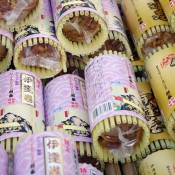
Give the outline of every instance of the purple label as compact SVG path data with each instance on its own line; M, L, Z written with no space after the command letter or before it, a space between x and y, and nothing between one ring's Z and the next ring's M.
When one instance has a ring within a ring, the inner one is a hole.
M85 79L87 92L88 108L91 126L92 131L96 124L103 120L112 116L123 115L128 115L136 117L146 122L144 117L144 113L142 103L138 91L134 74L132 70L132 66L130 62L126 59L122 57L114 55L105 55L97 57L88 64L85 70Z
M6 36L8 38L12 41L13 41L13 33L10 32L6 30L2 29L0 29L0 34Z

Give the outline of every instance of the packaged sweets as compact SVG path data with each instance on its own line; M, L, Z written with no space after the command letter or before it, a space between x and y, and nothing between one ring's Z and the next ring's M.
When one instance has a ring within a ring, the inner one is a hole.
M104 175L103 172L100 171L94 167L90 164L83 163L85 164L79 163L79 174L82 175Z
M136 160L136 155L140 153L149 143L149 130L147 126L147 122L144 117L144 113L142 103L138 92L134 75L130 61L128 59L117 55L109 54L107 55L102 55L91 60L88 64L85 69L85 80L87 93L88 109L93 142L95 150L98 156L101 160L112 162L116 162L119 160L123 162L127 159L127 161Z
M153 50L159 46L162 48L163 44L170 43L174 43L175 39L175 36L173 32L172 34L172 30L166 17L160 4L158 0L144 0L146 1L140 0L135 1L131 0L124 0L126 1L121 1L122 7L126 20L129 29L134 42L138 52L140 58L143 58L153 51Z
M7 153L1 145L0 146L0 163L1 167L0 171L0 175L9 175L8 172L8 154Z
M122 175L121 172L120 168L118 164L113 164L107 163L106 166L105 171L105 175Z
M150 145L145 149L145 153L142 153L142 157L145 157L153 152L157 151L161 149L170 149L174 148L175 143L171 140L170 135L169 135L165 126L163 118L158 107L157 102L153 94L150 84L148 80L148 76L145 69L144 63L141 61L135 61L131 64L133 64L134 71L136 76L138 90L142 100L143 106L144 104L145 118L147 119L149 128L150 130Z
M0 72L2 72L6 71L9 67L10 66L13 54L13 35L12 33L2 29L0 29L0 36L1 40L0 45Z
M8 152L13 152L16 143L19 137L26 133L31 133L38 129L44 130L44 111L42 89L42 84L40 79L30 72L22 71L11 70L5 73L0 74L0 85L1 83L0 92L0 127L0 140L1 144L5 147Z
M154 174L163 175L173 175L175 174L174 170L175 158L175 150L161 150L159 151L154 153L145 158L143 161L141 161L139 169L139 174L142 175L156 175Z
M145 62L146 70L147 70L150 81L151 86L158 104L164 121L168 132L173 140L175 140L175 112L174 113L175 107L175 95L174 86L175 82L173 76L175 72L174 65L175 67L174 59L175 61L175 56L174 51L175 53L175 48L174 46L169 44L168 46L164 44L163 48L158 48L154 50L153 54L151 54L147 57L145 58Z
M9 0L11 1L4 0L0 0L1 7L0 8L0 27L13 32L14 30L18 31L24 28L25 26L30 24L35 18L39 16L40 8L41 8L42 0Z
M121 165L121 169L122 175L138 175L138 172L135 162L131 162L129 163L125 163Z
M86 94L85 83L83 79L75 75L66 74L68 75L63 75L56 78L49 82L46 86L44 90L44 99L46 118L46 125L53 127L51 128L57 127L57 128L65 130L73 136L76 142L77 146L79 159L79 163L91 163L95 166L99 167L100 165L96 158L92 144L91 134L90 130L90 126L87 109L87 99Z
M173 0L159 0L160 3L169 22L173 30L175 31L175 1Z
M14 157L14 175L25 175L33 174L48 175L79 175L77 155L76 146L75 142L69 137L64 134L57 132L41 132L43 133L39 133L31 135L25 138L18 143L15 150Z
M17 69L28 70L33 72L38 76L41 78L48 78L52 77L57 74L61 71L66 71L66 55L64 50L61 46L58 40L56 39L55 32L54 24L51 12L51 8L50 3L48 0L44 0L42 4L42 9L38 18L32 23L28 26L22 31L17 33L15 37L15 43L14 64L16 68Z
M91 53L93 53L99 49L100 49L103 44L106 40L108 36L108 29L106 24L102 5L101 0L92 0L82 1L70 0L72 1L66 0L51 0L52 8L55 24L57 38L58 38L60 42L67 52L69 52L74 55L81 56L88 55Z

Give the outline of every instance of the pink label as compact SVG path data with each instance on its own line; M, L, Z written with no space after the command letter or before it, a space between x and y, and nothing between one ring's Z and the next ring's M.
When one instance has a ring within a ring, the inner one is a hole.
M45 87L44 92L44 100L46 117L46 121L47 125L53 126L57 126L59 128L63 128L68 131L73 135L76 141L79 141L90 142L91 140L90 126L87 109L87 99L86 94L85 83L83 79L75 75L65 75L58 77L53 80Z
M58 132L46 132L42 133L36 134L30 136L18 143L14 155L14 162L15 160L14 169L14 175L27 175L31 174L35 175L78 175L78 161L76 147L75 142L71 141L67 136Z
M43 97L42 92L43 94L42 84L41 80L31 73L32 72L11 70L7 72L0 75L0 103L0 140L11 137L17 137L21 135L21 133L28 132L29 130L33 131L38 124L44 127L44 114Z
M8 175L8 157L7 152L3 149L1 145L0 146L0 167L1 165L0 171L0 175Z
M12 41L13 41L13 33L10 32L6 30L2 29L0 29L0 34L6 36L8 38Z
M83 163L85 164L79 163L79 174L82 175L103 175L105 174L94 167L90 164L87 164Z
M128 115L136 117L146 122L144 117L144 113L142 103L138 91L134 74L132 70L132 66L130 62L126 59L122 57L114 55L103 55L98 57L97 57L91 61L86 67L85 72L85 78L88 104L88 108L91 126L91 130L93 130L94 126L101 121L112 116L123 115Z

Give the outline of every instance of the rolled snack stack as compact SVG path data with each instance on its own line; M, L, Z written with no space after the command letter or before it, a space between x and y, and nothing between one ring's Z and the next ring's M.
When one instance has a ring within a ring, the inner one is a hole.
M145 63L146 69L148 73L148 78L149 76L151 86L158 104L164 121L168 132L172 139L175 140L175 93L174 89L175 83L173 76L175 73L175 68L174 70L175 62L175 49L174 45L170 45L166 46L165 44L163 48L158 48L154 50L153 54L151 54L147 57L145 59Z
M7 153L1 145L0 146L0 163L1 167L0 171L0 175L9 175L8 172L8 154Z
M154 153L150 155L141 161L139 168L139 174L142 175L161 175L168 175L172 174L173 175L174 173L175 155L175 150L161 150L159 151Z
M144 113L142 104L141 100L139 96L133 71L132 70L132 66L129 60L123 56L121 56L110 54L105 54L95 58L89 62L85 69L85 78L87 94L88 106L92 135L93 142L95 150L100 160L104 160L106 162L115 162L115 163L119 160L124 163L126 161L136 160L137 159L136 155L143 151L145 147L149 144L149 130L147 126L147 122L144 117Z
M61 47L59 42L55 35L55 31L54 24L51 12L51 8L50 3L48 0L43 0L41 13L40 14L38 18L30 25L26 27L23 31L17 33L15 37L15 49L14 64L16 68L17 69L28 70L35 73L35 74L41 78L47 78L52 77L57 74L61 71L66 71L66 55L64 49Z
M159 0L160 3L163 9L170 24L173 30L175 31L175 1L173 0Z
M79 175L78 168L78 164L76 146L75 142L71 138L64 134L57 132L42 132L44 133L39 133L31 135L25 138L18 143L15 150L14 157L14 175L35 174L45 175L43 174L51 175Z
M160 4L158 0L137 0L137 2L132 0L124 0L126 1L121 1L122 7L123 12L126 19L127 25L129 29L135 45L137 49L139 57L143 58L153 51L153 50L159 46L162 48L163 44L172 43L172 45L175 41L175 36L173 32L172 34L172 30Z
M75 75L71 75L67 74L68 75L63 75L56 78L47 84L44 90L44 99L46 118L46 125L51 126L52 128L56 127L67 131L73 136L76 142L77 146L79 159L79 163L85 163L91 164L94 166L100 167L101 166L96 159L96 155L93 148L92 143L90 128L90 126L87 109L87 100L85 87L85 83L83 79Z
M19 137L20 137L25 133L31 133L39 129L44 131L44 108L43 104L42 85L41 80L31 73L32 72L22 71L11 70L7 72L0 75L0 105L0 142L6 149L9 153L13 152L14 148Z
M147 119L149 128L150 130L150 145L146 148L145 153L142 153L142 156L145 157L153 152L157 151L161 149L175 149L175 142L171 140L170 136L167 131L163 118L161 115L157 102L153 94L150 84L148 80L148 76L145 69L144 63L141 61L134 61L133 64L133 66L135 73L137 81L137 86L144 106L145 114L145 118Z
M11 1L4 0L0 0L1 7L0 8L0 27L13 32L14 30L18 31L23 29L26 26L33 22L34 19L39 16L40 9L42 4L42 0L9 0Z
M9 67L10 66L13 54L13 35L12 33L7 31L7 30L0 29L0 73L1 73L7 70Z
M136 166L136 163L134 162L129 162L131 163L126 163L121 165L121 169L122 175L138 175L138 170Z
M51 0L53 14L55 22L56 32L57 37L66 51L71 53L71 54L79 56L82 55L82 56L91 54L100 49L106 40L108 36L108 29L106 24L102 5L101 0L76 1L77 0L68 1L70 0L58 0L60 1L55 0Z
M105 170L105 175L122 175L120 169L119 164L113 164L115 163L110 164L112 163L107 163L105 167L106 167Z

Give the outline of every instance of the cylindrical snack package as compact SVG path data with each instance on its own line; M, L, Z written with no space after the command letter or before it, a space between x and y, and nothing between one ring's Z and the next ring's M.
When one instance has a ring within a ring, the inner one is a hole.
M41 0L9 0L11 1L4 0L0 0L1 7L0 8L0 27L4 29L8 30L12 32L15 31L19 31L23 29L26 26L32 23L39 15L43 1Z
M170 149L174 148L175 142L172 141L169 134L168 133L165 126L164 121L162 117L156 100L153 94L150 84L148 80L148 76L145 69L144 62L140 61L134 61L136 62L132 62L134 70L136 77L138 90L141 97L144 108L145 114L145 118L147 119L149 128L150 130L150 145L146 148L145 153L142 153L142 156L145 157L153 152L157 151L161 149Z
M115 164L107 163L105 167L106 167L105 170L105 175L122 175L120 169L119 165L117 164Z
M93 149L90 129L90 125L88 116L87 107L87 99L86 94L85 83L83 79L75 75L66 74L68 75L63 75L56 78L47 84L44 90L44 99L46 118L46 125L50 126L53 128L55 127L63 129L69 132L74 138L76 142L78 151L79 159L79 163L88 163L88 164L92 162L93 166L99 166L97 160L93 160L92 158L97 159Z
M175 160L175 150L161 150L159 151L154 153L150 155L141 161L139 168L139 174L142 175L161 175L173 175L175 174L174 170Z
M175 1L173 0L159 0L160 3L169 22L173 30L175 31Z
M1 38L0 45L0 73L6 71L9 67L10 66L13 54L13 35L12 33L2 29L0 29L0 40Z
M129 57L133 54L132 53L125 31L124 26L122 19L120 15L119 8L118 8L116 0L102 0L102 3L104 8L104 12L108 28L109 32L108 34L108 38L103 47L105 51L106 50L110 50L124 53L125 54Z
M5 73L0 74L0 104L0 140L1 144L5 147L8 152L13 152L14 148L19 137L26 133L31 133L39 129L44 130L44 115L43 94L42 84L40 79L30 72L26 71L21 71L11 70Z
M0 175L9 175L8 172L8 154L7 153L1 145L0 146L0 167L1 165L0 171Z
M121 165L121 169L122 175L138 175L138 171L136 166L135 163L136 162L129 162L131 163L126 163Z
M170 43L174 43L175 41L175 34L173 33L168 21L158 0L139 0L135 1L131 0L123 0L125 1L121 1L122 5L122 9L124 13L128 27L132 36L134 42L138 52L140 58L143 58L153 51L156 48L160 46L162 48L163 44Z
M94 167L90 164L83 163L79 163L79 174L82 175L103 175L105 174Z
M175 83L173 76L175 73L175 68L174 70L175 62L175 46L169 44L169 46L164 45L164 47L162 48L157 48L154 52L154 53L145 58L145 62L146 70L147 70L150 81L151 86L158 104L164 121L168 132L173 140L175 140L175 93L174 89Z
M53 14L55 22L56 32L57 37L67 52L69 52L74 55L81 56L88 55L91 53L93 53L102 47L108 36L108 29L106 24L102 5L101 0L92 0L82 1L70 0L72 1L66 0L51 0Z
M61 71L66 71L66 55L64 50L61 46L58 40L55 35L55 29L53 19L51 12L51 8L50 3L48 0L43 0L42 7L42 9L39 16L32 24L28 26L22 31L17 33L15 37L15 47L14 60L14 64L17 69L28 70L33 72L38 76L41 78L47 78L52 77L57 74Z
M136 160L136 155L143 151L145 147L149 144L149 131L146 120L144 117L144 113L142 103L138 92L134 75L130 61L126 58L117 55L110 54L97 57L89 62L85 69L85 79L87 94L88 108L93 142L95 150L98 156L101 160L112 162L116 162L119 160L123 162L127 161Z
M74 141L68 136L64 134L57 132L41 132L43 133L39 133L31 135L25 138L18 143L15 150L14 155L14 175L27 175L31 174L46 175L79 175L78 162L77 156L76 145Z

